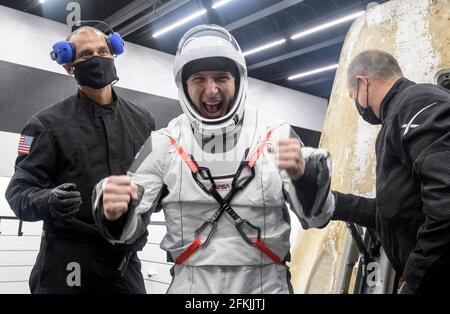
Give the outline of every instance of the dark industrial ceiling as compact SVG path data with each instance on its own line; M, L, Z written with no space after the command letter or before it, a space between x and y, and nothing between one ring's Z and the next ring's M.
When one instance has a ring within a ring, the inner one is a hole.
M172 54L175 54L178 41L186 30L195 25L206 23L218 24L228 29L235 36L244 52L279 39L287 39L284 44L246 56L250 76L262 80L325 98L330 96L335 70L331 70L294 80L287 79L290 75L315 69L337 63L345 36L352 22L349 21L296 40L289 39L293 34L312 28L367 8L368 4L373 5L375 1L365 0L233 0L218 9L211 8L218 0L77 0L81 10L81 19L96 19L106 21L128 41L137 44ZM43 4L36 0L1 0L0 4L12 8L64 23L68 14L68 4L75 1L63 0L46 0ZM154 32L202 9L206 9L207 13L157 38L152 37ZM377 3L382 3L388 0L378 0Z

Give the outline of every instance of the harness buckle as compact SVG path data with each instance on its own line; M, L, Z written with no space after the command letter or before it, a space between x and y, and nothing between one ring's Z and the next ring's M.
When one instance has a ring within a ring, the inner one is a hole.
M207 246L212 236L215 232L215 230L217 227L217 222L210 219L206 221L195 231L195 235L196 239L202 240L200 246L202 247ZM201 236L203 232L208 226L211 226L211 228L207 234L207 235L204 241L201 238Z
M254 241L251 240L244 231L242 226L246 226L252 229L256 230L257 234L257 238L256 240L260 241L261 239L261 231L260 227L258 227L249 222L247 219L243 219L240 218L236 221L235 226L236 228L246 242L251 245L254 245Z

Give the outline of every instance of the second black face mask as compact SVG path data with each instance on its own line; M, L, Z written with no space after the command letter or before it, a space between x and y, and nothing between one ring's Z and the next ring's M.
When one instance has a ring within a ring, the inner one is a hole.
M74 64L73 63L74 74L75 78L79 85L83 86L87 86L96 89L100 89L114 82L117 82L119 78L117 76L116 70L113 58L108 58L97 56L95 56L87 60Z
M363 119L364 120L370 124L375 125L381 124L382 123L380 119L376 116L371 107L369 107L368 102L368 88L367 91L367 99L366 103L367 107L362 107L359 102L358 100L359 92L359 81L358 79L357 88L357 94L355 100L355 105L358 111L358 112Z

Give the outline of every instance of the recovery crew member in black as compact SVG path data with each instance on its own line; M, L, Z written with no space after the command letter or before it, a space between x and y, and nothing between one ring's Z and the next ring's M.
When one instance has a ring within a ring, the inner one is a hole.
M336 206L333 219L354 222L366 227L376 228L382 240L382 244L391 263L399 276L405 280L399 293L450 293L450 116L450 94L447 90L431 84L417 84L404 78L398 63L391 54L377 50L367 50L356 56L349 66L347 74L347 82L350 93L362 118L369 123L382 125L376 141L376 199L371 199L335 192Z
M22 130L14 174L6 191L6 198L17 217L25 221L43 221L43 235L38 256L30 276L29 284L31 293L146 293L140 263L136 253L146 244L147 234L143 235L134 245L110 245L98 232L92 216L91 197L94 185L100 180L108 176L125 174L139 149L154 129L154 120L149 111L138 107L117 95L111 85L118 80L113 57L114 50L103 32L91 27L83 26L72 33L68 40L75 49L72 62L63 65L69 75L74 74L80 88L76 94L42 110L32 117Z

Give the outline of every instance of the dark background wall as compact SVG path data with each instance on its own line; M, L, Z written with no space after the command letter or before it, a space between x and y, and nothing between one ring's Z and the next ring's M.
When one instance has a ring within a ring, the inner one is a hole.
M0 61L0 131L19 133L26 122L31 116L43 108L48 106L74 94L77 89L76 81L71 77L61 74L3 61ZM157 128L164 127L173 118L179 115L182 111L177 101L172 99L140 92L118 87L114 87L118 94L128 99L138 105L151 111L155 118Z
M48 106L74 94L77 89L76 81L71 77L61 74L4 61L0 61L0 131L19 133L29 118L38 111ZM154 115L157 128L161 128L166 126L170 120L182 113L178 101L172 99L149 94L119 87L115 87L116 92L123 97L148 110ZM299 135L304 143L308 146L317 147L320 139L320 132L296 127L293 128Z

